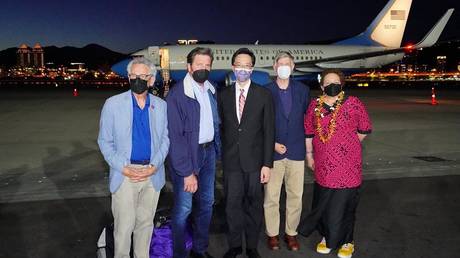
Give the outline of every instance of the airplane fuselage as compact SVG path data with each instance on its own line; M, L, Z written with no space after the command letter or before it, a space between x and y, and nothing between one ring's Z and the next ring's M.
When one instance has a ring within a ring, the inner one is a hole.
M391 54L348 61L336 62L320 62L323 59L346 55L360 54L367 52L381 51L389 49L384 47L352 46L326 45L219 45L210 44L208 45L199 45L202 47L208 47L212 49L214 55L213 70L231 70L231 57L236 50L242 47L246 47L253 51L256 57L256 62L254 67L256 71L268 72L271 75L275 75L272 67L275 58L278 52L283 51L287 51L293 55L295 63L298 63L311 61L316 63L316 67L308 68L296 68L300 72L318 72L325 68L356 69L374 68L394 62L402 58L404 53ZM141 55L147 57L157 65L163 69L168 69L172 71L186 69L186 57L189 52L198 45L178 45L173 46L151 47L144 50L134 53L133 56Z

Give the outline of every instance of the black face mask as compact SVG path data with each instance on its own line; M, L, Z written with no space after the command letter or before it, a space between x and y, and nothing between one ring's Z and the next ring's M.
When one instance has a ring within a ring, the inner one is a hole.
M324 92L329 96L334 97L338 95L341 91L341 84L336 84L332 83L324 87Z
M195 70L192 74L193 79L197 82L199 83L203 83L208 79L209 75L209 70L205 69L201 69L199 70Z
M143 80L139 78L135 78L137 79L132 79L129 81L131 89L134 93L139 94L143 93L144 92L148 89L148 84L147 86L148 81L147 80Z

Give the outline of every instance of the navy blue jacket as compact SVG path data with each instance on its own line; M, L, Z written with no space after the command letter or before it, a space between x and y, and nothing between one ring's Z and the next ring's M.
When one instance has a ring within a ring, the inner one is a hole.
M274 160L280 160L286 158L293 160L304 160L306 153L305 140L304 119L310 100L309 87L300 82L290 79L288 87L292 87L292 107L288 118L286 117L279 95L279 88L275 81L266 85L266 87L271 91L274 102L275 112L275 142L286 145L287 151L283 156L274 151Z
M172 173L176 173L179 176L186 177L193 173L198 174L199 172L198 162L199 140L200 106L198 101L196 100L190 80L192 80L190 76L186 76L183 81L179 82L170 90L166 99L167 104L168 126L170 142L169 155L169 162ZM220 121L218 113L216 93L214 87L210 87L208 91L210 99L214 125L214 145L216 152L216 157L220 158L220 148L221 144L219 131Z

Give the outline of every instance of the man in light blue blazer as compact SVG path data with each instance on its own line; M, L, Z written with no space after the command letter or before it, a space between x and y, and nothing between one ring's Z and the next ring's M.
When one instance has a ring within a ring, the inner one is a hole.
M106 100L101 115L98 142L101 151L110 168L110 191L112 195L112 211L114 218L114 228L115 258L130 258L131 237L133 233L133 247L135 258L148 258L150 244L153 228L153 221L161 189L165 183L164 161L168 153L169 143L167 121L167 106L163 100L148 93L148 87L152 87L155 80L156 70L154 64L145 58L135 58L128 65L128 73L131 90L114 96Z

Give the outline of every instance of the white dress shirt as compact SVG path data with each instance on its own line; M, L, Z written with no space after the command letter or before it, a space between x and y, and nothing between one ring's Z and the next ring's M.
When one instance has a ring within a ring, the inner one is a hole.
M203 86L199 85L196 81L192 80L193 91L197 100L200 105L200 117L199 140L199 144L210 142L214 139L214 130L213 117L211 105L208 91L210 87L210 83L207 81L205 81Z
M239 123L241 119L241 117L239 117L239 98L241 93L241 89L244 89L244 93L243 94L246 100L247 100L247 96L248 92L251 82L250 78L243 87L237 80L235 83L235 89L236 107L236 113L238 120ZM244 110L243 111L244 113Z

